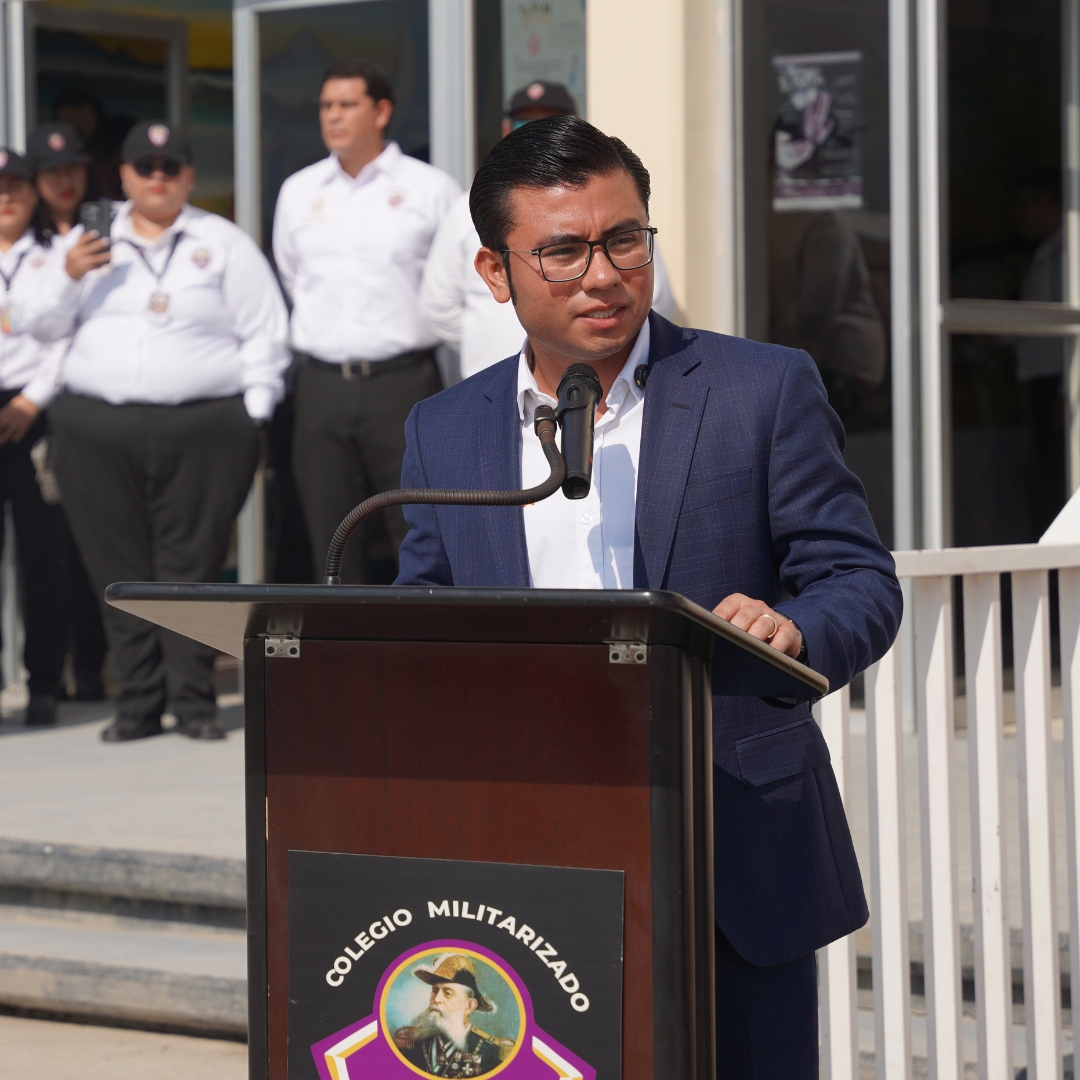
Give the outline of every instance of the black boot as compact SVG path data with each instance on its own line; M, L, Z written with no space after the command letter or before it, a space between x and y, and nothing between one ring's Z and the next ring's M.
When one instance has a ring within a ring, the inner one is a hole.
M31 694L26 715L26 725L31 726L47 726L54 725L57 721L57 699L53 695L38 693Z
M101 731L101 740L107 742L122 742L154 736L162 733L161 721L159 716L139 718L130 716L120 715Z

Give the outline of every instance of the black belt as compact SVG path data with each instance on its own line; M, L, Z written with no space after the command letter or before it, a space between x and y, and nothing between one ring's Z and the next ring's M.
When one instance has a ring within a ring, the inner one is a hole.
M310 354L303 354L309 362L320 369L336 369L342 378L347 380L366 379L382 374L410 368L435 359L435 349L426 349L407 352L385 360L376 361L356 360L341 362L334 362L323 360Z

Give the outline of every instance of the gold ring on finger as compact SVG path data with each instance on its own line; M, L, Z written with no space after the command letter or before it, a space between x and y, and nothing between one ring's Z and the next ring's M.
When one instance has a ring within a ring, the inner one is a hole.
M778 631L778 624L776 620L772 615L766 613L759 617L762 618L769 619L773 626L772 630L764 640L767 642L771 641Z

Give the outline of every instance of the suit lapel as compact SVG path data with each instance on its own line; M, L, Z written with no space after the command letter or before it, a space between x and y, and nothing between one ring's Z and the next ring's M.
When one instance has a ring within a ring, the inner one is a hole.
M517 402L517 366L508 365L510 379L480 401L478 441L478 480L480 489L513 490L521 487L521 430ZM505 587L528 587L530 582L523 514L521 507L484 507L477 510L483 518L483 533L488 539L495 571L493 584Z
M650 368L645 396L636 504L636 533L635 588L660 588L664 580L702 417L709 390L708 384L692 375L700 361L685 334L653 314Z

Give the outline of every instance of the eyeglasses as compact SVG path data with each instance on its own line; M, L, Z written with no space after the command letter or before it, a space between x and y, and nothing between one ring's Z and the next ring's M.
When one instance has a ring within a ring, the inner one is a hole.
M538 258L543 279L552 282L565 282L579 279L587 273L595 248L602 248L613 267L620 270L632 270L649 264L653 261L655 226L621 232L601 240L558 243L531 250L501 249L505 253L513 252L534 255Z
M144 157L133 162L133 167L138 175L143 178L150 178L157 171L161 171L166 178L175 178L181 173L182 163L176 159L160 157Z

